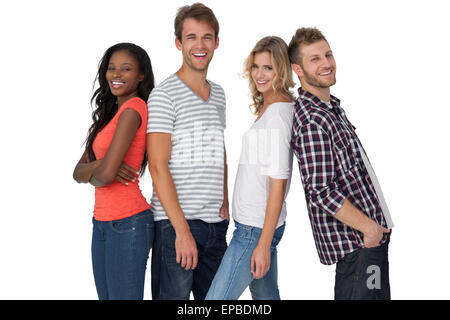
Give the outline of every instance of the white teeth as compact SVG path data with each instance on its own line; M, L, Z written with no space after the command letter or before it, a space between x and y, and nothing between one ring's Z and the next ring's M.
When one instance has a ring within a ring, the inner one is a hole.
M197 57L202 57L206 56L206 53L194 53L193 55Z
M121 85L124 83L122 82L116 81L112 81L112 84L115 85Z
M267 83L267 81L257 81L258 84L263 84Z
M331 73L331 69L330 71L326 73L322 73L320 74L321 76L326 75L332 74Z

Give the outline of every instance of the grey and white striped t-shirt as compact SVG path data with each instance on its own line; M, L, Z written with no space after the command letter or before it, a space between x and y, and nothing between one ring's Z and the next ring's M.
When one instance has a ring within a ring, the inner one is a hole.
M169 169L173 178L180 204L186 219L199 219L209 223L215 223L223 220L218 214L223 201L224 155L224 130L226 126L225 113L225 95L223 89L218 85L208 80L210 87L210 95L208 100L204 101L187 86L176 74L173 74L152 90L148 100L148 118L147 133L159 132L171 134L172 144L171 156L169 162ZM151 207L156 222L168 218L153 188Z

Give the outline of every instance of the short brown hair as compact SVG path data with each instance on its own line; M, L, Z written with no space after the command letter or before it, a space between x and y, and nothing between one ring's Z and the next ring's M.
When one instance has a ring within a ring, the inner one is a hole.
M206 22L214 29L215 33L215 38L216 40L219 32L219 24L212 10L201 3L195 3L190 6L186 5L178 9L176 17L174 23L175 31L175 35L181 43L182 38L182 34L184 21L188 18L192 18L198 21Z
M301 28L296 31L290 42L288 50L290 62L301 65L302 58L300 48L301 45L308 45L316 42L321 40L325 40L328 44L328 42L324 36L321 31L316 28Z

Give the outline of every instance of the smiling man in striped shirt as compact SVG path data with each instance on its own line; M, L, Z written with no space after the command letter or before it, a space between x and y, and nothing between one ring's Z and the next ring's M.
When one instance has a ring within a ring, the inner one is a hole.
M336 263L335 299L390 299L388 256L388 246L392 224L387 206L374 172L355 131L355 127L349 122L340 104L340 100L330 94L330 87L336 83L336 63L328 43L322 33L315 28L302 28L297 30L289 45L289 54L293 70L298 75L301 85L294 115L292 146L298 161L315 242L321 262L330 265Z
M180 8L175 19L175 45L182 52L183 62L181 68L175 73L171 75L153 90L148 101L147 151L149 159L149 167L154 187L151 204L155 222L155 238L152 256L152 291L153 299L188 299L192 290L195 299L203 300L208 290L227 247L226 238L229 217L228 202L226 155L224 146L225 112L225 95L222 87L206 79L208 66L219 43L219 25L213 12L202 4L198 3Z

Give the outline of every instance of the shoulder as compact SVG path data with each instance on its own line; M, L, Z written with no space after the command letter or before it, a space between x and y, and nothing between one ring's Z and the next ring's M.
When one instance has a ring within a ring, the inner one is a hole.
M150 100L150 97L160 96L167 97L173 96L179 88L180 86L179 80L176 74L172 74L156 86L155 87L152 91L149 98Z
M207 80L208 82L211 86L213 88L216 90L219 90L223 92L223 90L222 86L213 81L212 81L208 79Z
M130 109L133 110L138 113L141 117L146 114L147 114L147 105L144 100L143 100L139 97L133 97L124 102L119 111L118 112L119 115ZM129 112L130 111L126 112L129 113Z
M224 99L225 99L225 92L221 85L218 84L208 79L208 82L213 90L214 93L220 97Z
M295 102L278 102L276 103L275 103L271 106L270 107L268 111L270 112L269 117L269 121L274 124L279 123L290 127L292 124L293 118L294 106Z
M294 109L294 127L300 129L304 127L315 127L319 128L324 131L329 131L334 120L329 111L326 110L317 106L309 100L304 100L298 99L295 104Z
M151 96L167 95L165 96L169 95L169 92L170 86L174 79L173 78L173 74L166 79L155 87L150 94L149 100Z
M147 120L147 105L140 97L136 97L128 100L123 104L118 112L118 123L123 123L124 125L128 123L129 125L143 121L146 122Z
M158 109L160 108L165 109L169 109L173 108L174 104L173 99L173 92L171 92L171 84L173 81L173 76L171 76L165 80L160 84L154 88L149 96L147 103L149 112L153 109Z
M279 116L283 117L286 116L290 116L292 117L294 111L295 101L291 102L280 102L274 103L273 108Z
M144 100L139 97L134 97L129 99L122 105L122 109L125 109L130 108L138 110L138 111L143 110L147 108L147 105Z

